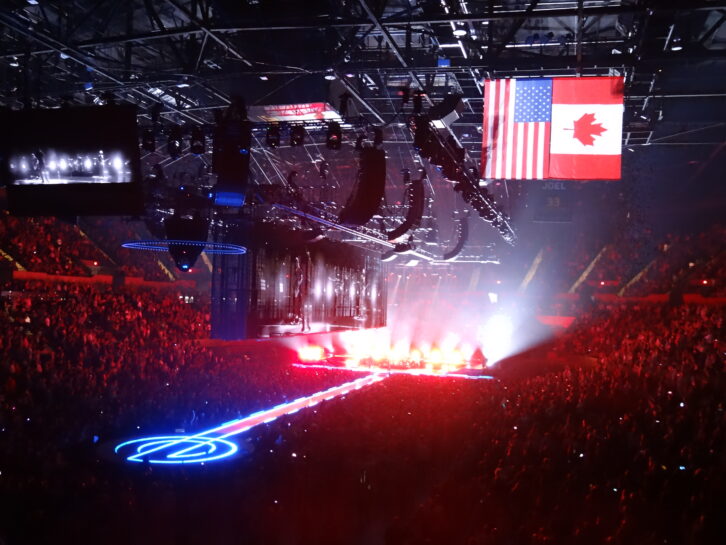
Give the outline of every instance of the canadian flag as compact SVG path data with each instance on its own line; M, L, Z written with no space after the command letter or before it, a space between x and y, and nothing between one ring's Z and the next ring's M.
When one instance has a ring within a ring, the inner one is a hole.
M623 99L623 77L582 77L578 78L553 78L552 89L552 104L548 178L563 179L620 179L621 173Z

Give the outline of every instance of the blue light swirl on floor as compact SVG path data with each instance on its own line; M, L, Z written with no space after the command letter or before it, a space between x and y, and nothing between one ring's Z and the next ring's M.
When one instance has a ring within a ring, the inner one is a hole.
M166 464L203 463L221 459L232 456L239 451L237 444L225 439L208 437L170 435L168 436L151 436L124 442L116 446L114 450L117 454L121 450L127 450L131 446L135 446L135 453L126 457L126 461L137 462L142 462L146 460L150 463ZM153 453L163 450L168 450L173 447L187 447L172 451L163 458L151 457Z
M143 437L122 442L114 448L114 452L129 462L156 464L197 464L229 458L239 451L239 446L227 438L246 432L257 425L269 423L281 416L295 413L304 408L312 407L323 401L329 400L384 380L384 376L377 374L371 374L362 378L330 388L326 390L288 402L277 405L269 409L258 411L246 417L230 421L192 435L166 435Z

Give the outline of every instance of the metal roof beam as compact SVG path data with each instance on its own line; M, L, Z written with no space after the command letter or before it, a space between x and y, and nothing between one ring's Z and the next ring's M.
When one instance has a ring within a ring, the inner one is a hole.
M262 32L333 28L350 28L364 26L370 23L369 18L347 19L347 21L327 20L281 23L277 21L269 21L263 24L216 26L210 27L199 24L160 32L149 32L132 35L121 35L78 42L73 47L82 49L103 46L109 46L131 42L144 42L197 34L212 34L211 38L227 48L232 47L218 34L264 31ZM455 14L436 17L401 18L396 17L378 20L380 26L412 26L436 24L447 24L453 22L489 22L523 17L527 9L523 10L494 12L486 14ZM630 14L643 14L647 9L643 7L621 5L619 6L593 7L584 6L581 14L587 18L607 15ZM675 7L661 8L657 7L651 8L658 13L717 10L726 8L726 2L720 1L711 3L682 1ZM556 9L537 9L530 12L528 18L558 18L578 15L578 8L560 8ZM21 49L14 52L1 54L0 59L25 54L53 53L54 49L46 48L28 51Z
M166 0L166 2L178 10L182 12L189 21L201 29L208 37L216 42L220 45L225 48L225 50L248 66L252 66L252 63L248 60L232 45L227 41L217 35L214 31L210 29L197 19L195 15L184 6L180 4L177 0Z
M375 108L372 107L367 101L358 91L354 86L350 84L344 76L340 74L336 74L340 82L350 94L360 102L364 108L376 118L380 123L386 123L382 117Z
M111 47L134 43L141 44L147 42L179 37L204 34L204 31L195 27L185 27L176 29L169 29L162 31L145 32L136 34L127 34L82 41L66 46L78 49L89 49L107 46ZM19 49L13 52L8 52L0 54L0 59L10 58L16 56L28 54L33 55L53 53L58 50L54 48L41 48L28 51L23 49Z
M667 7L623 5L596 7L585 6L581 12L584 17L595 17L608 15L631 14L643 14L648 8L658 13L667 13L697 11L708 11L726 8L726 1L713 2L681 0ZM449 14L433 17L395 17L383 18L379 20L380 26L410 26L437 24L447 24L453 22L488 22L522 17L526 13L526 9L501 11L484 14ZM302 30L307 29L355 27L364 25L369 21L365 19L338 20L340 19L282 23L268 20L268 24L232 25L225 27L214 27L214 31L238 32L288 30ZM544 8L532 10L526 17L530 18L555 18L579 15L577 7L548 9Z
M96 74L119 85L124 85L126 82L101 68L90 58L82 52L70 46L51 36L28 27L27 22L15 16L0 12L0 23L11 29L15 32L41 44L45 47L66 55L71 60L92 70ZM149 92L141 89L132 89L132 92L144 98L161 104L180 115L200 124L204 123L203 120L182 110L175 108Z
M487 51L490 61L499 56L499 55L513 39L518 31L526 21L533 11L534 12L540 0L531 0L525 11L511 26L503 40L496 45L493 51L488 49Z
M408 73L413 81L415 81L418 86L421 90L425 90L423 85L418 76L414 71L410 70L409 64L403 56L397 44L388 31L382 24L370 8L365 0L359 0L360 4L373 24L382 34L385 40L389 45L403 68L409 69ZM433 104L428 94L424 94L424 98L430 106Z

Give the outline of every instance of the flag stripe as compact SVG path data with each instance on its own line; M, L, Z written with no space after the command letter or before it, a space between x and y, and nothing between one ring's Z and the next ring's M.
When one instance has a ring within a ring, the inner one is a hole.
M549 170L550 160L550 153L551 131L551 123L546 123L544 128L545 132L544 138L543 167L543 178L550 178Z
M503 95L502 94L502 87L503 81L498 80L495 86L495 90L493 96L493 133L491 138L492 140L492 173L493 177L497 178L497 170L499 159L499 143L500 133L499 128L500 108L499 104Z
M484 176L491 179L542 179L548 177L551 124L551 91L550 80L525 80L507 79L505 80L486 80L484 87L484 105L482 165Z
M506 80L500 80L497 99L498 99L498 103L496 119L497 126L496 131L497 134L496 141L495 178L502 178L502 155L504 134L503 117L505 113Z
M501 112L501 121L500 125L501 135L501 140L502 158L500 170L500 178L506 178L507 159L508 157L507 152L509 147L508 134L509 109L511 92L510 80L504 80L503 106Z
M524 158L523 150L524 134L524 127L519 123L515 125L516 141L516 149L515 153L516 161L515 175L515 179L521 179L522 177Z
M493 146L493 125L495 106L496 86L497 80L487 81L488 87L489 85L487 96L487 109L486 113L488 118L486 121L487 131L487 136L485 144L486 148L486 167L485 172L487 178L492 178Z
M550 158L549 177L560 179L572 179L607 180L620 179L621 173L621 155L573 155L551 154Z
M553 78L552 97L552 102L560 104L623 104L623 77L591 77L569 78Z
M533 123L532 129L534 134L533 139L533 149L532 153L533 157L532 165L533 175L534 180L539 178L538 169L540 157L540 147L541 143L540 134L540 123Z
M534 135L534 123L526 123L525 125L527 129L526 152L527 161L526 162L526 172L525 179L532 179L533 175L533 165L534 159L533 155Z
M504 176L508 179L513 179L512 170L512 160L513 150L515 146L514 135L514 116L516 85L516 79L512 79L508 81L509 88L508 99L509 105L507 109L507 134L506 157L506 167Z
M539 123L538 130L538 146L537 151L538 155L537 162L537 179L544 179L544 166L545 144L545 123Z

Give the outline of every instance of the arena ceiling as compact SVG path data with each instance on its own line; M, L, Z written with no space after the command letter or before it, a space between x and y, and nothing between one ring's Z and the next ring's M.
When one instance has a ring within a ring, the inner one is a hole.
M421 166L411 144L399 93L402 88L421 89L430 105L450 93L463 94L467 108L451 129L473 162L480 160L483 80L494 77L535 77L565 75L623 75L626 81L624 147L681 145L718 146L724 141L726 82L726 2L701 0L496 0L308 0L128 0L122 3L110 0L10 0L0 7L0 104L10 108L130 102L138 105L142 124L149 121L154 104L163 104L162 117L171 124L213 124L215 110L225 109L234 95L244 96L248 104L276 104L327 101L337 108L341 93L352 95L349 115L357 120L347 131L351 143L362 126L385 126L384 141L389 157L390 194L403 193L398 169ZM299 149L265 150L261 140L255 166L258 184L283 184L290 169L303 170L322 205L343 202L349 190L351 154L325 150L323 132ZM463 207L454 197L441 197L443 181L432 178L428 215L441 217ZM395 198L389 196L384 218L394 223L400 215ZM321 163L329 168L331 182L318 182ZM168 164L168 158L161 156L148 160Z

